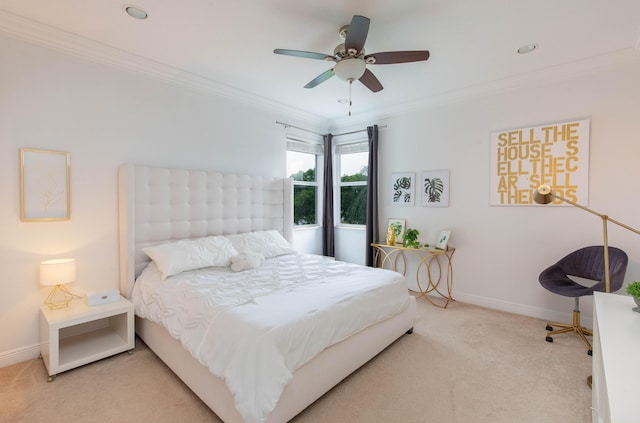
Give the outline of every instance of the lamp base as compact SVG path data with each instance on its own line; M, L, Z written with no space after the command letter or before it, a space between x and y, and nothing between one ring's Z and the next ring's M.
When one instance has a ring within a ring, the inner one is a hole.
M62 285L56 285L46 299L44 303L46 305L51 309L60 309L68 307L70 302L75 299L80 299L81 297L71 293Z

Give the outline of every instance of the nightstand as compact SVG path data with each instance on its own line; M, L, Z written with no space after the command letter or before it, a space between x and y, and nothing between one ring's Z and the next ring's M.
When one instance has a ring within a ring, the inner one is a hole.
M134 309L133 304L121 296L119 301L97 306L89 307L82 301L73 301L68 308L51 310L48 306L43 305L40 310L40 342L41 356L48 372L50 381L59 373L126 351L131 352L135 346L134 333Z

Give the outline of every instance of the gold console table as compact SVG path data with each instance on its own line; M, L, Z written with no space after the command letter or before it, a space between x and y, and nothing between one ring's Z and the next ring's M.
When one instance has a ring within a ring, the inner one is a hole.
M445 250L426 248L409 248L402 245L396 245L392 246L380 243L372 243L371 246L375 248L374 265L384 269L386 264L391 270L399 272L398 267L400 258L402 262L402 273L404 276L407 268L407 261L406 254L414 255L419 261L416 273L416 281L421 294L417 298L423 297L436 306L442 308L446 308L451 301L456 301L451 297L452 287L452 266L451 261L456 248L449 248ZM445 271L444 276L446 280L446 292L443 292L445 287L439 287L443 278L443 267ZM436 278L433 277L432 266L437 266L438 273ZM426 281L421 276L421 269L426 272ZM434 294L438 294L442 299L434 300Z

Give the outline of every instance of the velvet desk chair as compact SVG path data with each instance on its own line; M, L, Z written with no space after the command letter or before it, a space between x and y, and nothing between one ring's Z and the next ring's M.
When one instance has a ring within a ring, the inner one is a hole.
M573 332L580 336L588 347L588 354L592 355L592 346L586 336L592 336L592 331L580 325L579 299L581 296L592 295L594 291L605 292L604 251L604 246L589 246L574 251L546 269L539 275L539 282L544 288L556 294L575 298L572 324L548 322L546 328L547 332L546 342L553 342L553 335L569 332ZM627 253L615 247L608 247L610 276L610 292L614 292L620 289L623 283L628 261ZM573 280L569 276L595 281L593 285L587 286Z

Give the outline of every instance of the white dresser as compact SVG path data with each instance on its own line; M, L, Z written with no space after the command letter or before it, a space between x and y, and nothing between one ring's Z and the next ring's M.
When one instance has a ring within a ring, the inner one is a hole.
M635 305L633 298L624 295L595 292L594 297L593 377L592 382L592 405L593 409L592 422L631 423L640 422L640 314L631 310Z

